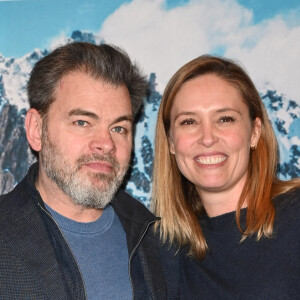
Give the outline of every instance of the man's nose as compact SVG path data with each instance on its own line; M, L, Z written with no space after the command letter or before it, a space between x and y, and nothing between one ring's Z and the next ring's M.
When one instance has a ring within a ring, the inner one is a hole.
M106 154L113 153L116 149L115 143L111 135L111 132L107 129L100 129L102 130L97 130L97 132L95 132L90 142L90 148L94 151L98 152L105 155Z

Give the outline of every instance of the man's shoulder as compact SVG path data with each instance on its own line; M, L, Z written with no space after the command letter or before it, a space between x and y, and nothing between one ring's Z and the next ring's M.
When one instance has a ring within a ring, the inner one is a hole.
M9 211L18 209L25 206L30 202L31 203L33 198L36 197L35 188L29 181L28 177L28 173L11 191L6 194L0 195L0 211Z
M32 196L33 192L35 188L34 185L35 173L37 172L38 168L38 164L34 163L30 168L26 176L9 192L0 196L0 210L10 209L14 209L24 205Z
M132 218L143 221L147 220L151 221L152 220L156 220L157 218L151 213L147 207L138 200L130 195L125 191L121 189L120 189L112 202L113 207L117 213L118 214L120 214L125 217Z
M127 192L125 190L121 188L122 189L119 189L115 196L115 199L119 199L120 198L124 199L128 201L134 201L134 202L138 201L137 199L132 196Z
M0 210L4 210L7 209L7 210L15 208L15 207L20 205L20 200L24 194L25 190L24 183L23 181L18 184L9 192L0 196Z

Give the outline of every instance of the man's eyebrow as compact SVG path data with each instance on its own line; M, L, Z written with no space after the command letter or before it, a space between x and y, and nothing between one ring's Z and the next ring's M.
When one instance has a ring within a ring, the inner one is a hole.
M132 123L133 123L133 119L134 120L132 115L130 114L131 115L126 115L118 117L118 118L113 121L114 124L117 123L124 121L128 121Z
M96 114L92 112L77 108L72 110L68 113L68 116L86 116L92 118L96 120L99 120L99 116ZM133 121L134 120L132 115L130 114L122 116L121 116L117 118L112 122L113 124L118 123L124 121L128 121L132 123Z
M100 119L99 118L98 115L95 114L95 113L81 109L78 108L76 109L71 110L68 114L68 116L84 116L92 118L96 120Z

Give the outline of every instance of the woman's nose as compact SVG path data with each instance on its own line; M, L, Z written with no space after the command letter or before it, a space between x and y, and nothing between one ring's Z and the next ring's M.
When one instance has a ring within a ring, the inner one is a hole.
M216 130L213 126L212 124L208 123L206 124L202 124L201 128L199 130L199 134L198 143L199 143L208 148L209 147L210 147L218 141L218 138L216 134Z

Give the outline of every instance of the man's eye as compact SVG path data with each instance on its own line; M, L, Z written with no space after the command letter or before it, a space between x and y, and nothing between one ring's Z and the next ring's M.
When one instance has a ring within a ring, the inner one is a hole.
M221 123L234 122L235 120L233 117L229 116L223 116L217 120L219 121L217 122Z
M118 133L123 134L127 132L127 131L124 127L120 126L117 126L113 128L112 131Z
M186 120L182 120L180 123L180 125L190 125L195 124L195 120L193 119L184 119Z
M74 122L76 123L75 124L81 127L84 127L88 125L88 123L86 121L82 120L78 120Z

